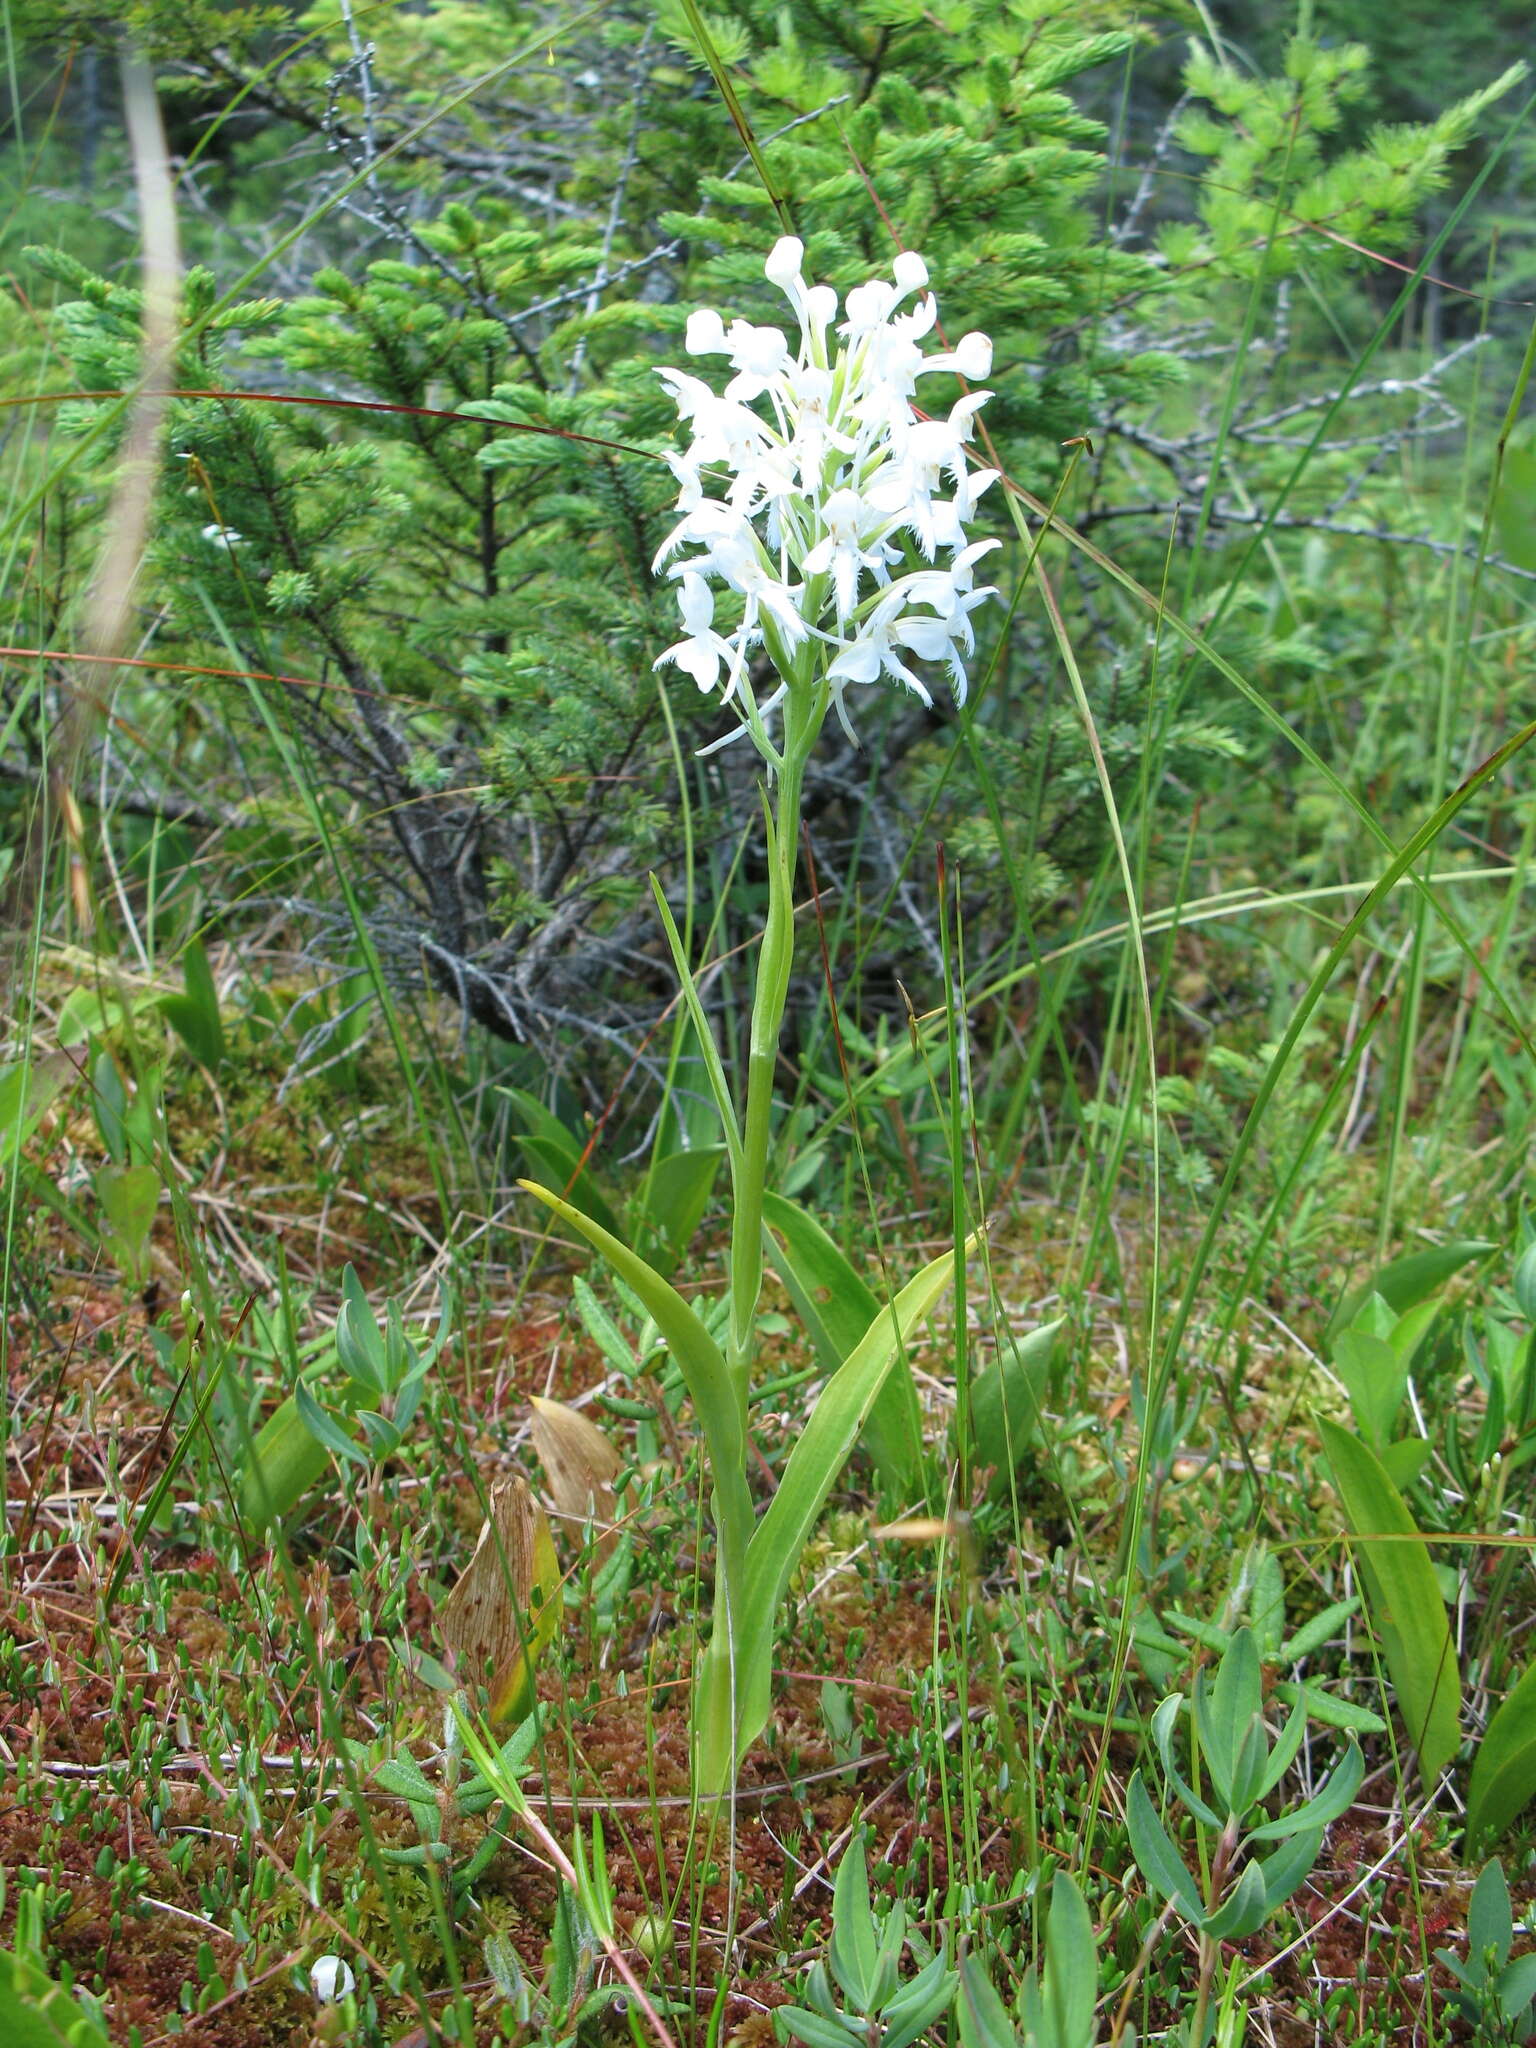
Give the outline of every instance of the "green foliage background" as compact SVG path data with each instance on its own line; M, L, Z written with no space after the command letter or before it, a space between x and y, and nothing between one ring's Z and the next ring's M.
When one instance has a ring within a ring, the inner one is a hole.
M675 617L671 585L651 565L670 520L672 409L656 380L695 304L777 318L761 257L785 222L806 240L812 272L845 290L905 245L927 256L949 334L980 326L995 339L990 456L1157 589L1171 530L1196 543L1169 598L1212 625L1221 649L1302 729L1364 727L1367 771L1426 789L1369 709L1373 626L1338 594L1348 561L1323 538L1271 533L1254 574L1254 510L1386 532L1418 521L1407 472L1416 438L1456 419L1457 377L1410 343L1335 424L1342 354L1316 294L1364 275L1360 251L1406 252L1513 79L1483 77L1449 110L1383 125L1367 50L1324 29L1243 47L1197 37L1173 81L1181 27L1109 1L692 10L594 9L556 25L518 5L348 12L137 6L115 20L78 6L13 8L10 25L37 96L72 62L40 149L55 176L84 92L95 190L127 176L113 117L112 34L125 27L155 59L186 180L183 348L168 420L137 656L162 672L116 685L115 762L133 811L219 832L232 892L302 899L342 960L347 922L307 851L315 802L346 832L378 947L401 984L426 983L541 1064L629 1043L665 988L643 878L687 892L680 777L704 822L691 853L722 881L756 804L750 770L731 752L692 758L729 726L651 670ZM859 717L864 749L829 756L807 796L814 843L852 901L890 902L917 846L943 839L964 864L976 967L1006 975L1104 883L1109 847L1096 778L1044 615L1029 596L989 625L980 686L955 735L912 703L872 696ZM1131 823L1156 800L1153 865L1186 861L1178 817L1264 804L1274 740L1218 676L1163 649L1146 610L1077 557L1056 564L1113 788ZM7 315L13 370L46 391L126 392L138 373L140 301L125 237L66 213L64 234L38 235L39 201L18 192L26 311ZM81 632L125 406L88 398L14 418L17 472L44 494L43 545L10 555L13 608L54 648ZM45 764L66 688L14 670L7 699L13 821ZM866 942L853 1022L872 1022L922 959L888 924ZM986 506L1015 578L1035 545L996 489ZM1157 137L1130 187L1100 110L1121 137L1158 116ZM723 899L720 944L753 928L751 863ZM1242 402L1216 409L1208 363L1241 365ZM1326 851L1287 802L1273 822L1310 857ZM756 161L727 116L708 64L729 76Z

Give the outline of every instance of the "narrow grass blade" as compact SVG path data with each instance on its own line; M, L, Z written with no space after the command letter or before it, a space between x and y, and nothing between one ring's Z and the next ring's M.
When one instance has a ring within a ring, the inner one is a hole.
M193 1443L197 1430L202 1427L220 1381L229 1353L255 1298L248 1297L230 1341L208 1367L202 1389L188 1425L170 1455L139 1517L132 1541L124 1541L105 1592L102 1612L108 1619L130 1567L155 1523ZM174 1397L163 1428L168 1432L178 1399L193 1375L194 1363L191 1358Z
M742 1141L736 1118L736 1111L713 1032L705 1012L677 926L659 881L652 875L652 887L682 991L720 1118L724 1139L730 1160L733 1185L739 1177L742 1157Z

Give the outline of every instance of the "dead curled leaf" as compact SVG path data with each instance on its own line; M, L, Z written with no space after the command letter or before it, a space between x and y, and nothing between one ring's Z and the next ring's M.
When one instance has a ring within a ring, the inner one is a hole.
M486 1680L489 1690L489 1717L494 1726L519 1720L533 1704L536 1663L558 1628L562 1604L561 1579L548 1518L522 1477L514 1474L495 1482L489 1493L490 1514L483 1523L474 1553L439 1612L440 1633L455 1653L466 1682Z
M547 1475L556 1514L565 1521L581 1526L592 1525L598 1531L597 1550L600 1559L611 1550L618 1534L613 1526L617 1509L614 1483L621 1468L621 1455L602 1430L578 1411L557 1401L531 1396L533 1443Z

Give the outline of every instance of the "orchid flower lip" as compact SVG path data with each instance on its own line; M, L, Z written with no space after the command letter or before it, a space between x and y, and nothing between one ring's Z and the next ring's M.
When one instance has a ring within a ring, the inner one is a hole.
M975 586L975 563L1002 544L995 536L973 541L966 530L996 470L971 468L968 446L990 391L964 390L943 415L915 412L911 397L918 378L949 372L973 383L991 368L992 348L986 335L967 331L953 349L924 353L939 316L926 264L915 250L897 253L888 276L870 278L847 293L840 322L835 290L806 280L804 242L782 236L767 255L763 274L787 299L799 337L703 306L689 315L684 342L689 357L726 357L732 372L721 395L696 375L669 367L657 371L692 436L686 451L667 458L679 487L675 523L653 565L677 584L683 635L654 665L673 665L742 710L741 728L773 767L783 764L765 726L790 695L825 679L822 698L851 734L844 694L851 683L893 683L931 702L914 660L946 668L958 703L966 700L966 659L975 649L972 614L998 592ZM779 671L778 685L759 702L746 667L755 654ZM716 621L716 595L725 598L726 617Z

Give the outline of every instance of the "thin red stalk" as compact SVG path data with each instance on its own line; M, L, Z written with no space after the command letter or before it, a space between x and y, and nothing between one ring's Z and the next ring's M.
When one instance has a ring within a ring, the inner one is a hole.
M547 436L611 451L662 460L656 451L617 441L538 424L490 421L478 414L375 400L349 400L332 396L211 388L168 388L128 393L119 389L67 390L32 393L0 398L0 410L54 403L121 400L130 396L160 400L214 400L294 406L463 421L482 428L489 423L504 432Z

